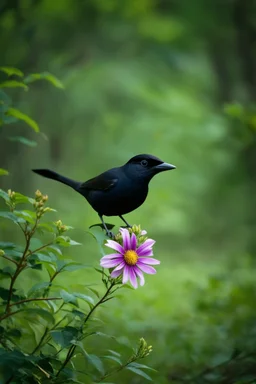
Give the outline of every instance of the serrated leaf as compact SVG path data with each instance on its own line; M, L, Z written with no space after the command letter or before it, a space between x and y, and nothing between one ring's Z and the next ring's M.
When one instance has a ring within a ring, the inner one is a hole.
M73 271L85 268L90 268L90 266L87 266L87 265L74 262L73 262L66 264L61 270L61 272L68 271Z
M24 88L22 89L28 90L28 86L22 82L15 80L7 80L1 83L0 84L0 88Z
M0 176L7 175L10 173L6 170L2 168L0 168Z
M152 381L151 377L148 375L143 371L137 368L133 367L129 365L126 368L126 369L131 371L144 378L150 381Z
M31 83L35 81L41 80L45 80L49 82L56 87L62 89L64 89L64 86L59 79L50 73L48 72L45 72L41 73L36 73L28 75L24 80L25 83L27 84Z
M22 71L17 68L13 67L7 67L1 66L0 69L0 71L5 73L9 76L15 75L21 77L25 76L24 75Z
M14 142L19 142L23 144L28 146L33 147L37 146L37 142L33 141L21 136L16 136L12 137L9 137L8 140Z
M37 123L31 118L27 115L17 109L13 108L9 108L7 112L6 113L7 116L11 116L23 121L31 127L35 132L39 132L39 127Z

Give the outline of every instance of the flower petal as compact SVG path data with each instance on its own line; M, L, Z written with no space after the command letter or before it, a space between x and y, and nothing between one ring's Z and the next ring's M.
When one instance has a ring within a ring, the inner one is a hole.
M121 275L123 271L122 272L122 268L121 270L115 270L111 272L111 277L114 278L115 278Z
M145 264L154 265L160 264L160 261L156 259L149 257L139 257L138 262L141 263Z
M137 265L142 271L148 274L155 274L156 272L156 270L152 267L148 265L142 264L141 262L141 265L138 261Z
M132 285L135 289L139 286L138 285L135 272L132 266L130 269L130 281Z
M115 271L122 269L123 269L126 264L123 260L114 270Z
M126 253L125 252L124 248L118 243L115 241L111 240L107 240L107 243L104 245L115 250L121 253L122 254Z
M121 261L122 263L122 258L118 259L108 260L102 261L101 260L100 265L105 268L111 268L115 267L120 264Z
M136 251L137 243L137 239L135 234L133 233L132 233L130 241L131 249L132 250Z
M149 256L153 256L153 252L152 248L147 248L139 252L139 256L144 256L142 257L146 256L148 257Z
M122 283L124 284L128 282L130 275L130 267L126 265L125 264L123 272L123 276Z
M123 241L123 247L126 252L128 250L131 249L131 244L129 231L128 230L124 228L120 228L120 231L122 235Z
M112 254L106 255L100 259L102 260L100 261L113 259L115 258L119 258L123 256L119 253L115 253L117 254Z
M141 244L137 250L138 255L140 252L140 251L144 250L148 248L151 249L152 247L155 243L156 242L152 239L148 239L142 244Z
M136 274L140 279L140 284L142 287L145 283L144 275L143 274L139 268L135 266L134 265L134 270Z

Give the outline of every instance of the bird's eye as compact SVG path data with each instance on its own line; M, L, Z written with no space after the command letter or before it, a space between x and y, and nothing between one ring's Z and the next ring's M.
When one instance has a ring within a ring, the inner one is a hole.
M146 160L142 160L141 163L142 166L146 167L148 165L148 161Z

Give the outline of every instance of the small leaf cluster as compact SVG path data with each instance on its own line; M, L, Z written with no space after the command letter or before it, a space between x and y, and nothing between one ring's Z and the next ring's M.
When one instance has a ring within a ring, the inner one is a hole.
M0 293L0 369L4 383L65 383L69 382L78 383L100 383L124 370L130 371L144 379L151 380L149 375L144 371L152 369L137 361L147 357L152 349L144 339L140 339L139 344L128 356L122 356L119 352L108 347L106 351L93 351L87 347L87 339L95 337L110 338L118 343L114 337L100 332L94 318L95 310L114 297L114 292L122 286L119 280L112 279L99 269L102 275L103 287L100 291L89 285L78 285L83 287L80 291L75 291L69 287L61 284L58 278L60 274L67 273L93 267L73 261L65 255L70 247L81 245L66 234L73 228L63 224L61 220L53 221L47 221L48 215L55 210L48 206L48 196L37 190L33 199L12 190L4 191L0 189L0 196L5 202L8 209L0 212L0 218L14 225L22 234L24 240L22 245L7 241L0 241L0 278L1 282ZM41 272L45 276L27 289L23 289L22 282L27 277ZM81 364L85 368L81 371Z

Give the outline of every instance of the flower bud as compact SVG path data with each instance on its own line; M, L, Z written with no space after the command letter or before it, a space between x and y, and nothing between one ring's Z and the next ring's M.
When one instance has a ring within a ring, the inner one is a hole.
M5 254L4 250L0 249L0 256L4 256Z
M37 201L41 200L42 196L42 194L38 189L35 193L35 197Z

